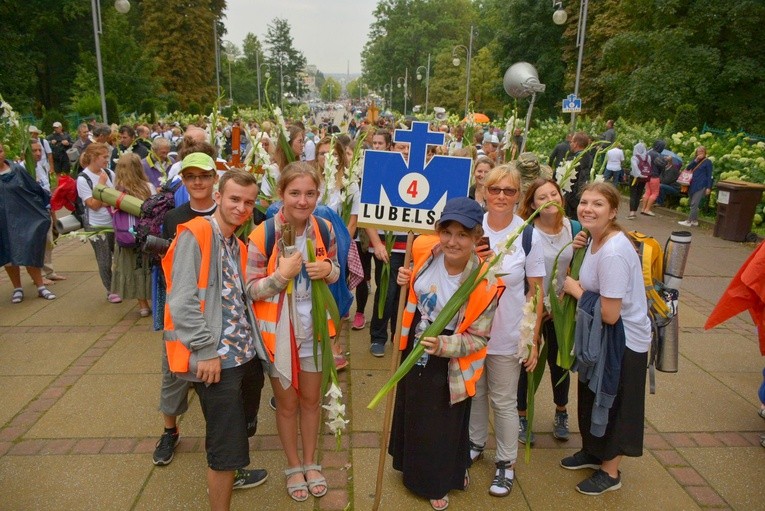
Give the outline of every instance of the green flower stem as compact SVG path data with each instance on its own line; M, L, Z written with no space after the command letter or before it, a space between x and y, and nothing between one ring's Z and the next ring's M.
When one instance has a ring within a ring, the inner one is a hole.
M317 279L311 281L311 290L313 306L312 311L314 334L318 342L313 345L314 360L318 362L318 346L320 342L322 349L322 379L321 390L323 396L326 392L331 382L337 384L338 378L332 351L332 339L330 335L327 317L327 312L335 325L339 328L339 312L335 301L324 279ZM309 262L316 262L316 258L313 241L307 238L306 242Z
M502 260L506 253L523 231L541 211L551 205L561 206L556 202L549 201L533 212L525 222L517 228L515 232L499 247L499 252L492 257L488 262L475 268L460 286L455 294L450 297L446 304L433 322L426 328L420 337L433 337L439 335L467 301L470 295L486 277L492 267ZM368 410L375 408L386 394L392 390L397 384L413 367L421 357L425 349L422 344L418 343L387 382L381 388L367 406ZM394 339L394 346L398 345L399 339Z
M395 241L395 236L392 231L385 231L385 243L388 260L382 265L379 289L380 290L377 307L378 318L382 319L385 307L389 285L390 273L390 259L393 245Z

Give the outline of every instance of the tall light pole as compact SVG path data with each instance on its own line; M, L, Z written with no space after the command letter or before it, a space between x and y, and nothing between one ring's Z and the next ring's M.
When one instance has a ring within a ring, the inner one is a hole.
M469 105L469 95L471 71L472 49L474 28L471 24L470 31L469 44L468 48L463 45L458 45L453 48L452 55L453 59L452 62L455 67L460 65L460 60L456 53L459 48L463 49L466 53L466 86L465 109L465 117L468 117Z
M407 106L408 84L408 68L405 68L405 76L397 78L397 87L400 88L402 87L402 80L403 82L404 107L403 115L406 116Z
M427 115L428 110L429 90L429 77L430 67L431 55L429 52L428 57L427 67L423 66L419 66L416 71L417 80L422 80L422 74L420 73L420 69L426 69L425 84L426 88L425 103L425 114Z
M577 34L577 45L579 49L576 73L574 94L579 98L579 90L581 70L585 40L586 27L588 11L588 0L581 0L580 5L580 13ZM574 131L576 126L576 113L572 111L571 118L571 130Z
M259 53L260 53L256 48L256 59L257 77L258 107L259 111L262 107L261 98L261 79L260 70Z
M100 47L100 35L102 31L100 0L91 0L92 8L92 16L96 54L98 79L102 113L102 121L107 124L107 113L104 82L103 75L103 68ZM113 5L117 11L122 14L126 14L130 10L131 6L129 0L116 0Z
M220 53L218 37L217 32L217 20L213 19L213 34L214 38L213 45L215 56L214 54L216 69L216 101L220 94Z

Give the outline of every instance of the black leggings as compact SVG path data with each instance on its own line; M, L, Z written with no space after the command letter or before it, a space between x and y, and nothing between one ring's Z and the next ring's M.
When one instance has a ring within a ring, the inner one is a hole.
M561 379L568 372L557 365L558 344L552 319L546 319L541 326L541 332L547 345L547 362L550 369L551 382L553 391L554 403L560 407L565 407L568 402L568 398L571 374L561 381ZM518 403L517 407L519 411L526 411L527 407L527 374L525 370L522 370L519 378L517 398Z
M638 208L639 203L644 193L646 182L640 179L636 179L631 177L630 194L630 212L636 212ZM631 183L634 181L634 184Z

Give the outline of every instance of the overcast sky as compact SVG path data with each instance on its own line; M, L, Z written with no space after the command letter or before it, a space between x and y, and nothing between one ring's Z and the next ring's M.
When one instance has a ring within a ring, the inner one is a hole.
M284 18L290 23L294 47L303 53L309 64L314 64L324 73L345 73L349 65L351 73L361 73L360 53L367 39L377 0L228 0L225 21L227 32L224 38L240 47L246 34L251 31L263 42L269 24L275 17Z

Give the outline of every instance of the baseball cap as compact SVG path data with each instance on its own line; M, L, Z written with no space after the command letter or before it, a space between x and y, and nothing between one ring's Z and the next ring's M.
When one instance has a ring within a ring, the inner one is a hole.
M28 132L31 133L41 133L39 129L35 126L34 125L30 125L28 129Z
M54 128L58 128L62 127L62 123L57 121L52 124L52 125Z
M484 212L481 206L474 200L467 197L459 197L448 200L445 205L438 223L443 223L449 221L457 221L467 229L472 229L477 225L481 225L483 221Z
M215 162L209 155L199 152L188 154L183 160L180 172L182 173L189 168L196 168L202 170L211 171L215 170Z

